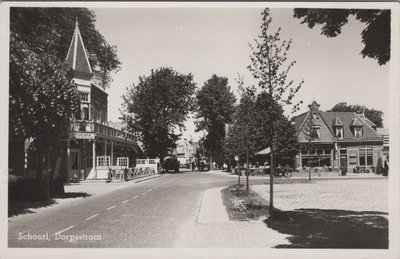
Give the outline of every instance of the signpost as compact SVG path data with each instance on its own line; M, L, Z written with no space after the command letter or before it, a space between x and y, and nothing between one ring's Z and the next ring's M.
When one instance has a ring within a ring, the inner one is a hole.
M236 163L236 168L240 169L237 171L238 175L238 185L240 185L240 174L241 176L240 168L238 164L239 163ZM236 162L240 161L239 160L239 156L237 154L234 158Z

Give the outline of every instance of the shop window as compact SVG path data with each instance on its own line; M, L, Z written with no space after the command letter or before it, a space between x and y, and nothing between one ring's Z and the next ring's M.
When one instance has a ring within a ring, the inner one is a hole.
M373 166L373 150L371 149L360 149L359 152L359 166Z
M88 168L92 168L93 166L93 162L92 157L87 157L86 160L85 167Z

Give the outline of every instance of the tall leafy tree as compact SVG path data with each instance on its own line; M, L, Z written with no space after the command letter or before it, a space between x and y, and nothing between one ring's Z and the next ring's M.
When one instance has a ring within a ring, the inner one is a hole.
M348 23L349 17L353 15L355 18L366 25L365 29L361 33L362 43L365 45L360 54L365 58L366 57L376 59L379 65L385 65L390 59L390 36L391 30L390 25L391 15L391 11L387 9L334 9L322 9L294 8L294 17L300 19L302 24L307 24L309 28L313 28L317 24L322 25L320 33L328 37L335 37L342 32L342 27Z
M196 109L196 131L206 130L206 136L204 140L204 146L210 154L210 163L212 164L213 160L220 164L223 158L223 150L225 138L225 125L231 122L236 99L228 84L228 79L225 77L219 77L214 74L211 78L206 81L201 89L197 93L196 98L197 102Z
M46 54L37 54L28 49L22 42L12 42L11 46L10 65L10 85L9 108L9 132L10 140L21 140L33 138L33 148L35 148L39 157L41 157L43 151L55 143L59 138L64 137L67 131L69 123L69 119L77 112L79 105L79 97L75 85L71 83L63 64L59 63L52 55ZM42 168L41 159L38 160L38 179L41 179Z
M331 110L329 111L336 112L353 112L360 113L364 112L366 118L367 118L372 122L378 127L383 127L383 117L384 113L382 111L373 109L373 108L369 109L364 105L357 105L359 104L353 105L349 105L345 102L340 102L333 106Z
M160 157L162 160L166 155L169 149L176 147L176 142L182 134L174 133L177 127L182 131L189 112L193 109L194 101L195 84L191 74L185 75L177 72L171 68L159 68L161 69L152 70L150 76L141 76L137 85L133 84L127 88L127 92L123 97L123 118L127 121L129 130L139 133L139 138L143 143L146 154L150 157Z
M236 110L234 114L232 123L229 128L226 140L226 145L227 153L230 153L230 155L240 155L241 157L245 157L246 165L246 186L248 192L249 190L249 174L248 170L249 162L249 157L253 156L255 152L254 145L255 147L254 138L254 126L253 128L254 121L251 119L253 118L254 106L256 95L256 90L253 85L253 87L244 87L243 77L239 77L237 80L239 88L240 94L240 103L236 106Z
M253 45L249 44L252 54L250 55L251 63L248 67L254 77L258 82L259 87L269 95L271 99L272 111L275 111L276 103L281 106L293 105L293 99L303 84L303 81L295 85L293 80L289 80L289 74L290 70L294 65L296 61L288 62L288 52L291 45L291 41L281 40L280 33L280 27L275 33L271 32L270 26L272 21L270 14L269 9L264 9L262 15L261 34L254 41ZM271 149L271 165L270 186L270 198L269 211L271 222L273 218L273 182L275 149L278 147L276 141L280 129L279 120L276 113L271 113L271 123L268 127L270 134L269 142ZM295 110L299 109L300 102L291 107Z

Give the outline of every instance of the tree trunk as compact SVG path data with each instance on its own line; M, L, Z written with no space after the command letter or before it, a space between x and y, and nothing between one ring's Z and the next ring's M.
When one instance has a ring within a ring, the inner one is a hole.
M249 191L249 167L248 152L248 148L246 148L246 189L248 193Z
M43 173L43 148L41 145L41 143L37 143L36 147L37 149L36 154L37 152L38 159L36 175L35 197L32 197L33 199L38 200L48 200L49 198L49 176L46 172L46 174Z
M274 171L274 142L272 139L271 147L271 153L270 151L271 156L270 169L270 194L269 211L269 215L270 223L274 222L273 221L273 189ZM271 138L274 139L273 137Z

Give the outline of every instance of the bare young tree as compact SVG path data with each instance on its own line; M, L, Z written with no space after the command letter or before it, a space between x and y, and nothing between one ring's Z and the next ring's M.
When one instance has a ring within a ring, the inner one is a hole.
M262 13L261 34L254 41L253 45L249 43L252 53L250 56L251 63L248 67L254 78L258 80L258 85L272 97L272 105L275 105L275 102L283 107L292 105L293 112L298 110L301 103L293 104L293 99L303 84L303 80L296 85L293 80L289 80L288 75L289 72L297 61L288 62L288 52L291 46L292 40L282 40L280 34L280 28L273 34L270 27L272 20L269 9L265 8ZM272 114L273 118L270 127L271 135L270 139L271 157L270 166L271 170L270 175L270 197L269 212L270 222L272 222L273 216L273 187L275 142L277 131L275 120L277 114ZM273 107L271 110L276 111Z

